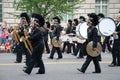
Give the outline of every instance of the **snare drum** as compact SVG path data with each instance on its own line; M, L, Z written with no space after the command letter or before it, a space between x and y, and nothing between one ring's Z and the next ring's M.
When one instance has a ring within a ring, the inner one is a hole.
M116 28L116 26L115 22L112 18L106 17L107 18L103 18L98 25L98 30L100 34L100 35L104 36L108 36L112 35Z

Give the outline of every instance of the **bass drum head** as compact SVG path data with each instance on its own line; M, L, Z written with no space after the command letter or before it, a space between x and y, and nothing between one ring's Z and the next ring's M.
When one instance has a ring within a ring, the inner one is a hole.
M83 39L87 39L87 29L88 27L87 22L85 22L81 24L79 30L80 35L82 38Z
M84 40L84 38L80 35L80 31L79 31L81 24L82 23L78 24L78 26L76 26L76 36L80 39Z
M115 21L111 18L107 17L107 18L102 19L99 24L98 27L98 29L101 34L101 35L105 36L109 36L112 35L115 30L116 26Z

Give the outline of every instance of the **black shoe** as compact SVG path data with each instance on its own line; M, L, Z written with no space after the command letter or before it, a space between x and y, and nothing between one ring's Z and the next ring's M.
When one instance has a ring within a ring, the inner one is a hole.
M45 74L45 72L38 72L35 74Z
M48 57L48 59L54 59L52 57Z
M120 65L116 65L119 67L120 67Z
M30 75L30 71L29 73L28 71L23 69L23 73L24 72L29 75Z
M77 70L83 73L86 73L84 71L78 68L77 69Z
M91 72L94 73L102 73L100 72Z
M76 54L72 54L74 56L78 56Z
M77 59L81 59L85 57L77 57Z
M17 61L16 61L13 63L22 63Z
M111 64L107 66L111 67L115 67L117 65L113 64Z

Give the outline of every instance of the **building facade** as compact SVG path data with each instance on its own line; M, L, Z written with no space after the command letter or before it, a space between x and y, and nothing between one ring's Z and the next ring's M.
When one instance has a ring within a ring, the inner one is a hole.
M63 21L66 22L68 22L66 21L70 18L79 18L79 16L82 16L80 15L87 17L87 14L90 13L94 12L97 13L103 13L106 15L104 16L115 18L118 13L119 13L120 9L120 0L84 0L81 4L77 5L81 7L80 8L75 10L74 9L73 15L70 15L73 17L65 16L65 17ZM14 0L0 0L0 22L5 21L7 22L8 26L12 26L18 23L19 22L19 18L18 20L14 15L19 14L22 12L20 11L16 11L13 4Z
M120 0L86 0L80 4L80 9L74 10L74 17L76 17L76 18L80 16L80 15L87 16L88 13L90 13L94 12L98 14L99 13L103 13L105 16L115 18L118 13L119 13L120 9Z

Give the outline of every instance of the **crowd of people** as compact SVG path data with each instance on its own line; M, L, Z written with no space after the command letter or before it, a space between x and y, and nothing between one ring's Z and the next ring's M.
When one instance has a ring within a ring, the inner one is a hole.
M7 22L5 21L1 23L0 26L0 53L10 53L12 49L13 41L11 33L13 30L13 28L11 27L8 28L7 26Z

